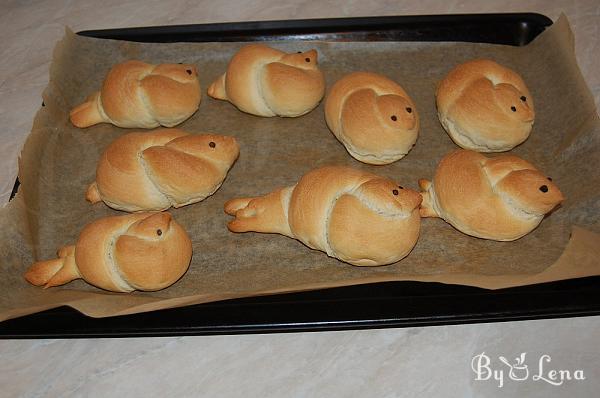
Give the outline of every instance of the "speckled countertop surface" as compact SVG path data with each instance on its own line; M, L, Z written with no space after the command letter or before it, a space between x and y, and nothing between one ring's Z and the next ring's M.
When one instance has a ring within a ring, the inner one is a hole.
M217 397L292 396L315 397L477 396L578 397L595 397L600 386L600 317L579 318L419 328L284 334L159 338L0 341L0 397L78 396L198 396ZM4 1L0 6L0 117L3 127L0 131L0 205L7 202L17 171L17 157L41 101L41 93L46 85L53 46L63 36L65 24L75 30L176 24L356 16L504 12L538 12L555 20L563 12L567 15L575 35L577 60L598 105L600 101L600 65L597 61L600 44L600 3L596 0L562 1L525 0L489 1L343 1L333 0L311 1L261 0L252 2L222 1L109 1L101 2L56 0L52 1ZM526 353L522 364L518 365L520 353ZM513 365L512 370L500 357Z

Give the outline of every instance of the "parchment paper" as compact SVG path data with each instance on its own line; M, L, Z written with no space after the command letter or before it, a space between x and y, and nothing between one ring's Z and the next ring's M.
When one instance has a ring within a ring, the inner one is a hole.
M366 70L384 74L400 83L413 98L420 114L421 130L416 146L404 159L387 166L369 166L352 159L326 126L322 105L301 118L262 118L244 114L228 103L207 97L206 87L226 69L227 61L244 43L144 44L78 37L68 30L56 47L43 107L38 113L20 159L21 188L15 199L0 212L0 320L67 304L95 318L239 297L323 288L380 281L415 280L470 285L492 289L600 274L600 263L595 253L600 245L600 172L600 125L592 97L581 76L575 60L572 35L566 18L562 17L527 47L461 43L365 43L283 42L267 44L288 51L303 51L316 47L328 87L348 72ZM511 152L535 164L558 184L567 200L530 234L514 242L497 242L478 239L462 234L440 219L423 219L420 239L409 256L396 264L382 267L355 267L309 249L296 240L273 234L234 234L227 231L223 203L230 198L263 195L279 187L293 184L310 169L327 164L347 165L392 178L402 185L418 190L417 179L432 177L438 161L448 152L456 148L437 120L434 97L436 85L457 63L481 57L490 58L517 71L525 79L535 101L536 119L530 138ZM120 213L101 204L91 205L84 200L85 189L94 179L97 160L105 147L117 137L132 131L105 124L79 130L68 122L69 110L98 88L111 66L130 58L154 63L171 62L195 63L199 68L203 97L198 113L179 127L191 132L212 132L236 136L242 153L221 188L205 201L170 212L190 233L194 252L190 269L184 277L170 288L154 293L113 294L76 281L62 287L45 290L29 285L23 278L24 271L36 260L54 258L58 248L75 242L83 226L98 218Z

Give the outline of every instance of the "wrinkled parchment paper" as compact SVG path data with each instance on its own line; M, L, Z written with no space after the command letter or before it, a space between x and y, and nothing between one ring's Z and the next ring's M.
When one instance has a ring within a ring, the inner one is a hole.
M413 98L420 114L421 129L417 144L405 158L388 166L369 166L352 159L325 125L322 102L314 111L300 118L260 118L242 113L228 103L207 97L206 87L226 69L227 61L244 43L144 44L78 37L68 30L55 49L48 87L43 94L45 105L36 115L34 126L21 155L19 176L22 183L18 196L0 213L0 320L67 304L93 317L133 313L237 297L268 294L392 280L417 280L470 285L492 289L600 274L600 262L595 254L600 245L600 175L597 171L600 158L600 126L593 100L575 62L572 33L564 16L527 47L461 43L368 43L282 42L269 44L286 51L318 50L320 64L329 87L346 73L363 70L384 74L400 83ZM251 233L233 234L225 226L230 217L223 213L223 203L230 198L261 195L296 182L303 174L316 167L329 164L347 165L389 177L415 190L419 178L431 178L439 159L456 147L443 130L436 115L434 92L437 84L456 64L481 56L492 59L521 73L535 100L536 120L529 140L511 152L526 159L555 180L567 199L561 207L546 218L536 230L516 242L497 242L478 239L460 233L440 219L423 219L420 239L410 255L393 266L357 268L309 249L298 241L279 235ZM221 188L204 202L170 211L192 236L194 253L188 273L172 287L155 293L114 294L96 289L80 280L58 288L45 290L28 284L21 276L34 260L54 258L57 248L74 243L84 225L98 218L120 213L101 204L91 205L83 198L88 184L94 180L96 163L102 151L113 139L132 131L104 124L85 129L74 128L68 120L69 110L98 88L112 65L132 58L152 63L175 62L195 63L199 68L203 97L198 113L179 127L191 132L211 132L236 136L242 153Z

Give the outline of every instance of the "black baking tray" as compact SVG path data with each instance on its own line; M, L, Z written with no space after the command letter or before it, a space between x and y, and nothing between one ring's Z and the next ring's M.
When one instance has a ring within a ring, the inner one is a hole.
M296 293L238 299L130 315L104 318L90 318L68 307L62 307L6 321L0 323L0 338L128 337L254 333L329 330L418 326L600 315L600 277L583 278L493 291L471 287L419 282L387 282ZM553 22L541 14L520 13L516 14L483 14L428 16L398 16L251 22L130 28L84 31L77 34L98 38L148 42L261 41L268 40L387 41L456 41L504 44L518 46L527 44ZM19 187L16 182L13 195Z

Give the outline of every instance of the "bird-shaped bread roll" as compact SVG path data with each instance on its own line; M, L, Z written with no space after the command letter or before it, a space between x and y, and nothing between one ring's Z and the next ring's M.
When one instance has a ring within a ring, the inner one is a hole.
M512 241L526 235L537 227L546 214L562 202L564 198L558 187L547 177L530 164L517 156L503 155L491 158L470 150L456 150L443 158L438 165L432 182L423 179L418 181L422 191L423 201L420 212L423 217L440 217L463 233L481 238L502 241Z
M402 87L386 77L374 73L364 72L356 72L345 76L334 84L326 99L325 106L325 114L327 125L339 141L343 143L349 153L356 159L362 162L372 164L387 164L399 160L407 154L416 142L419 129L419 117L414 103Z
M152 291L163 289L175 283L188 269L192 253L191 242L185 230L167 213L140 213L121 216L116 216L99 219L85 226L81 232L76 244L59 249L57 259L38 262L32 265L24 275L26 280L36 286L52 287L62 285L80 278L99 288L115 292L130 292L135 290Z
M299 240L310 248L324 251L330 256L354 265L365 266L385 265L398 261L408 255L418 240L420 225L419 206L422 197L416 192L399 186L389 179L347 167L329 166L314 170L304 175L296 185L280 189L261 197L234 199L225 203L225 212L236 217L227 225L232 232L244 232L251 231L282 234Z
M483 152L500 152L509 150L525 141L530 134L534 120L534 106L532 97L524 82L517 73L490 60L480 59L464 63L454 68L438 86L436 97L439 120L454 142L462 148Z
M179 207L200 201L213 194L221 185L228 171L239 155L239 147L234 137L211 134L190 134L178 129L160 129L149 133L136 132L123 135L111 143L102 154L96 170L96 181L89 186L85 198L92 203L103 201L112 208L127 211L164 210L172 206Z
M316 50L288 54L261 44L251 44L243 47L232 57L225 73L215 80L208 89L208 95L214 98L228 101L244 112L259 116L270 117L276 116L291 117L296 117L307 113L317 106L324 94L325 84L322 72L318 68Z
M82 128L91 126L102 122L111 123L119 127L130 128L154 128L159 126L172 127L186 120L198 109L201 99L201 93L197 70L195 66L186 64L165 64L155 65L133 60L116 65L111 69L103 83L101 90L88 97L86 101L73 109L70 113L70 120L76 126Z

